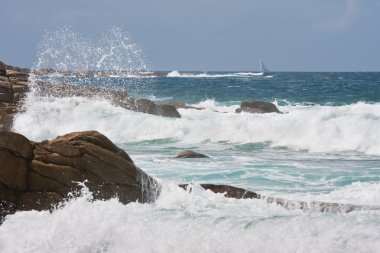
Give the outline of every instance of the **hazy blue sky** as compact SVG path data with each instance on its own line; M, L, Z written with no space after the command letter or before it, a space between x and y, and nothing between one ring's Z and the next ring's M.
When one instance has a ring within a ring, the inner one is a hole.
M380 0L155 0L52 0L48 1L30 0L0 0L0 59L12 65L31 66L36 60L36 47L45 30L54 31L66 25L81 33L92 34L100 34L115 26L119 26L130 35L131 39L141 47L146 57L155 69L170 70L258 70L258 60L261 56L270 70L321 71L380 71Z

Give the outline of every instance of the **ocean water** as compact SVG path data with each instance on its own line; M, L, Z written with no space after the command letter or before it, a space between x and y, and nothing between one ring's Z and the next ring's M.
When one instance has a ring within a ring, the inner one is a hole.
M161 183L162 191L156 201L148 204L134 203L123 205L116 199L105 201L93 201L91 193L84 187L81 197L72 199L52 212L27 211L9 215L0 227L0 253L30 252L277 252L380 252L380 211L368 210L350 212L322 213L312 210L288 209L256 199L230 199L200 188L199 183L229 184L254 191L262 195L302 201L321 201L368 206L380 206L380 72L328 73L271 72L265 75L253 71L221 72L151 71L140 48L117 26L95 40L67 28L46 33L37 47L36 69L52 68L60 71L40 78L82 86L124 90L132 96L148 98L158 103L169 101L181 101L204 110L179 109L182 118L168 118L129 111L114 105L102 97L91 98L75 97L59 98L39 93L39 89L32 89L24 102L26 108L15 117L13 129L32 140L41 141L74 131L87 130L98 130L127 152L138 166ZM284 114L264 114L234 113L242 100L262 100L275 103ZM209 155L207 159L173 159L183 149L189 149ZM72 71L91 71L92 75L76 76ZM191 189L178 188L178 183L191 183ZM31 76L30 80L33 84L37 80Z
M179 109L182 118L167 118L125 110L100 97L91 99L78 97L62 98L47 97L31 92L26 101L26 110L16 116L14 130L36 141L53 138L67 132L92 129L100 131L128 153L139 167L160 181L163 189L156 202L149 204L132 203L123 206L115 199L107 201L92 201L91 193L83 188L83 196L72 200L52 213L32 211L11 214L0 227L0 252L380 252L380 211L357 211L349 213L320 213L316 211L288 210L280 206L255 199L235 200L201 189L200 183L227 184L245 188L267 196L280 197L292 200L319 201L364 205L380 206L380 73L309 73L275 72L263 76L252 72L144 72L144 77L115 75L106 77L53 77L78 85L109 87L127 90L130 94L151 99L159 103L175 100L205 109ZM264 114L234 113L241 101L250 99L274 102L284 114ZM183 149L190 149L206 154L211 158L189 160L173 159ZM192 192L176 187L180 183L193 183Z

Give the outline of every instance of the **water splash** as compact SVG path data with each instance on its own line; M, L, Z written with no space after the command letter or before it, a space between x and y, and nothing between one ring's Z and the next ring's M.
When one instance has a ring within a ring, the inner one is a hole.
M46 31L38 45L37 59L34 69L34 73L39 75L32 75L30 82L35 83L42 80L57 83L62 83L85 87L91 87L95 86L117 90L127 91L134 94L147 93L143 91L148 89L152 82L146 78L137 78L141 72L146 73L149 69L145 61L145 57L140 47L130 39L124 31L118 27L114 27L107 32L103 34L98 38L84 35L73 30L68 26L56 31Z

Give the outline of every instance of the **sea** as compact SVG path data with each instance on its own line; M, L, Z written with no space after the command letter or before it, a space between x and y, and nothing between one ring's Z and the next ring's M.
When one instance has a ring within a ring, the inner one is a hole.
M380 72L271 72L263 74L252 71L203 72L181 71L147 71L142 73L83 76L54 75L57 81L90 87L102 87L127 91L131 96L149 99L157 103L179 101L201 109L178 109L182 118L171 118L130 111L114 105L104 97L51 97L31 91L25 101L25 109L16 115L13 130L35 141L40 141L75 131L96 130L102 133L131 156L137 166L159 181L162 190L155 202L122 204L115 198L107 201L93 200L91 193L84 186L81 196L72 199L54 211L26 211L7 216L0 228L0 252L198 252L380 252L380 210L323 213L316 210L289 209L260 199L233 199L201 188L200 183L225 184L243 188L267 196L303 201L318 201L369 206L380 206ZM270 113L266 114L235 113L241 102L254 99L274 103L283 114ZM202 159L174 159L178 153L188 149L210 156ZM192 189L181 189L177 184L190 183Z

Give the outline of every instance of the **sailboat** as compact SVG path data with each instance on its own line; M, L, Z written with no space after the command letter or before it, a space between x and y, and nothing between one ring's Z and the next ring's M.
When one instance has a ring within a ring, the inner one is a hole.
M260 57L260 73L262 73L262 75L263 75L268 72L267 68L266 68L264 63Z
M250 75L258 76L262 76L268 73L268 69L266 68L264 63L260 57L260 59L259 63L260 67L259 72L250 73L252 74Z

